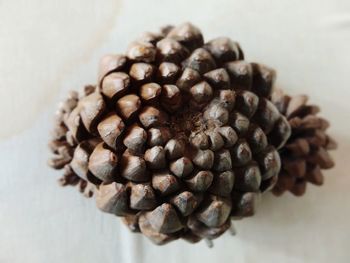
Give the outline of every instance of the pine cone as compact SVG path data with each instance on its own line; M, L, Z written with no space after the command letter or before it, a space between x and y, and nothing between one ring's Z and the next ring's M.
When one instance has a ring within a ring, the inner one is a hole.
M191 24L186 23L177 27L166 27L159 34L147 33L128 47L127 55L108 55L103 57L100 64L98 86L95 91L79 100L73 108L63 113L64 132L54 140L60 142L69 141L69 156L53 167L60 168L66 164L74 175L96 186L96 201L98 208L105 212L120 216L133 232L141 232L157 244L164 244L179 237L191 242L198 242L201 238L214 239L230 228L230 218L242 218L254 214L256 196L274 187L280 168L280 159L277 150L284 145L290 134L290 125L269 100L275 77L275 71L263 65L244 61L243 53L238 43L226 38L217 38L204 44L202 33Z
M287 117L292 129L292 134L284 147L280 149L280 153L282 164L282 168L277 183L271 192L278 196L288 191L297 196L302 196L306 190L307 182L317 185L322 185L324 181L324 177L321 170L324 169L329 169L333 167L334 163L328 152L330 150L336 149L337 144L326 132L330 122L316 115L320 110L318 106L308 104L308 97L305 95L290 96L286 95L280 90L276 90L273 94L272 101L283 115Z
M76 146L75 140L72 136L67 125L68 118L72 112L77 107L79 100L79 92L71 91L66 99L60 104L55 117L54 124L54 128L51 135L51 140L49 144L50 149L55 156L49 160L49 165L55 169L63 169L64 171L63 176L59 180L60 185L65 186L70 185L75 186L77 185L80 191L87 197L92 197L95 190L95 185L77 175L72 169L70 163L71 163ZM84 89L83 97L87 96L95 91L95 86L87 85Z

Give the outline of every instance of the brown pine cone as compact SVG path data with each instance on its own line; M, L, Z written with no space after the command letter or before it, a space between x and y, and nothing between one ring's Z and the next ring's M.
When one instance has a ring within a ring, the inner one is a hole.
M275 71L263 65L244 61L241 46L228 38L218 38L205 43L199 29L187 23L176 27L167 27L158 34L147 33L129 46L126 55L107 55L102 58L99 70L98 89L81 99L64 117L65 131L57 141L69 141L75 152L54 168L61 168L65 163L73 174L96 186L96 204L102 211L123 217L123 221L135 232L141 232L157 244L163 244L180 237L191 242L196 242L203 238L214 239L230 228L230 218L241 218L253 215L255 210L254 206L257 195L272 188L276 182L280 167L280 159L277 149L283 146L290 134L290 125L269 100L275 77Z
M330 122L316 115L320 110L318 106L308 104L308 97L305 95L290 96L286 95L280 90L276 90L272 96L272 101L281 113L287 117L292 129L292 133L285 146L280 150L280 154L282 163L282 168L277 183L271 192L278 196L288 191L297 196L301 196L305 193L307 184L309 182L315 185L322 185L324 181L324 177L321 170L324 169L329 169L334 166L334 162L329 154L328 150L336 149L337 144L326 132Z
M72 169L70 164L72 160L75 149L77 145L68 128L67 125L68 118L72 112L78 105L79 97L78 92L71 91L66 99L59 105L54 122L54 128L51 134L51 140L49 144L50 149L54 155L49 161L49 165L55 169L63 169L64 171L63 176L59 179L59 183L63 186L71 185L74 186L78 186L80 192L81 192L87 197L92 197L95 190L95 185L77 175ZM82 97L88 96L90 94L95 91L95 86L86 85Z

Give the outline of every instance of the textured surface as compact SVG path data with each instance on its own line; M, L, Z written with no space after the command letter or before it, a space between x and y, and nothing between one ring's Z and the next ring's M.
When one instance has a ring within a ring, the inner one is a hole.
M0 1L0 74L2 82L0 89L0 114L3 124L0 133L0 162L2 166L0 188L0 262L97 262L162 262L167 255L169 262L212 261L219 258L222 262L253 262L259 261L280 262L347 262L347 249L350 233L348 222L350 208L348 204L350 200L347 155L350 149L349 124L345 121L350 109L347 101L350 94L347 74L350 66L350 5L346 0L330 1L256 1L245 3L241 1L177 1L176 5L170 1L94 1L87 3L80 1L71 2L55 1L45 2L37 0L30 2L24 1ZM202 28L208 38L222 34L239 41L244 48L248 60L265 62L278 70L278 84L293 94L304 92L312 95L311 101L322 106L322 115L332 121L332 127L329 131L339 143L339 150L332 155L337 162L336 168L326 173L325 184L322 188L311 187L303 198L297 199L288 194L276 200L271 194L264 197L256 217L237 223L238 236L234 238L228 235L215 242L215 248L209 251L203 242L193 247L184 242L160 248L150 244L148 240L131 234L123 225L112 217L96 211L95 204L85 199L73 189L60 189L55 182L57 176L45 165L48 154L46 143L51 125L50 120L57 103L68 91L97 80L95 74L99 57L112 50L124 51L129 40L135 38L144 28L155 29L165 23L177 23L190 20ZM148 10L147 20L142 18L143 10ZM171 16L169 10L177 10L177 16Z
M199 29L189 22L174 26L167 26L158 33L144 33L144 36L129 45L126 55L104 55L99 63L99 86L86 86L81 97L74 90L60 105L55 117L55 124L50 145L53 155L48 164L55 169L64 169L61 185L79 185L79 189L96 189L96 204L102 211L125 217L132 221L132 231L143 233L159 246L181 237L195 244L202 238L211 239L217 238L230 227L230 215L235 219L254 215L256 200L260 193L272 189L278 179L281 163L277 150L284 146L291 133L288 121L268 99L272 94L276 74L274 70L265 65L246 62L240 45L225 36L206 41Z

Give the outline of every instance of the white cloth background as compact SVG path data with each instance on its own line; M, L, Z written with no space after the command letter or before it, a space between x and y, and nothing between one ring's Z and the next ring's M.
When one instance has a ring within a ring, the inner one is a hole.
M350 178L349 172L350 138L349 131L350 89L349 85L350 53L350 2L346 0L260 0L238 1L140 0L71 1L53 0L0 0L0 114L1 118L0 139L0 263L83 262L121 262L125 263L150 262L270 262L349 262L350 225ZM332 127L329 132L339 141L339 148L333 155L337 163L336 168L328 172L325 186L321 188L310 186L304 198L296 198L288 194L276 199L270 193L264 196L256 216L236 223L238 236L232 237L227 234L215 241L215 247L209 250L203 242L193 246L181 240L159 248L139 235L132 234L114 217L97 211L94 202L83 197L74 188L60 188L55 181L60 173L46 167L48 134L52 124L52 116L58 103L70 89L80 89L85 83L95 83L98 61L102 54L124 52L128 43L144 30L156 30L160 25L179 22L190 21L202 28L206 39L218 36L228 36L240 42L248 60L263 62L279 70L277 84L293 94L304 92L312 95L312 102L322 105L322 115L332 121Z

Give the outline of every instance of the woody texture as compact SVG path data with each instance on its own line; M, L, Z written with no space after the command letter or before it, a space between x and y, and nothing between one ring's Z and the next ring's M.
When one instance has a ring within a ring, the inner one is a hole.
M273 188L278 180L281 164L278 150L282 148L291 134L290 117L270 100L276 75L274 70L263 64L245 62L242 50L238 43L226 37L221 37L205 42L199 29L188 23L175 27L169 26L162 29L160 33L146 33L130 44L124 55L106 55L101 60L99 68L99 78L96 86L86 86L82 95L73 91L60 106L56 116L54 132L50 147L54 155L49 164L54 168L64 170L61 185L76 185L88 197L94 196L98 209L120 217L133 232L140 232L158 245L181 238L193 243L205 239L215 239L229 229L232 221L254 215L256 200L260 194Z
M308 183L319 186L324 183L324 176L321 170L330 169L335 165L329 151L338 148L335 140L327 134L327 130L330 126L329 121L319 116L320 108L316 105L308 104L309 97L305 95L290 96L285 94L282 90L276 89L272 97L272 101L278 109L288 120L292 129L292 133L285 146L280 150L280 154L282 162L282 167L278 181L272 191L275 195L279 196L288 191L297 196L301 196L305 193Z

